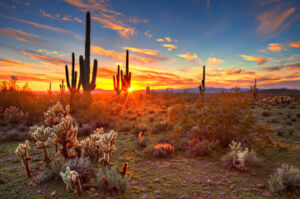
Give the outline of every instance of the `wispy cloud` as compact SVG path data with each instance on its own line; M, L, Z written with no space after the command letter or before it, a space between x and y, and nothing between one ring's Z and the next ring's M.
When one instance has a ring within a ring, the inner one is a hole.
M283 46L279 43L272 43L268 44L267 50L268 49L269 51L276 52L281 52L279 51L283 50Z
M165 40L168 42L172 42L172 39L169 37L165 37Z
M71 31L66 30L64 29L51 26L47 25L40 24L30 21L16 18L12 17L5 16L7 17L7 18L18 21L24 23L40 28L56 32L64 34L70 35L78 39L83 40L83 37Z
M171 50L178 49L176 48L178 47L173 44L162 44L162 46L168 48L168 51L173 51Z
M105 28L110 29L117 31L121 37L128 38L136 33L135 29L126 24L123 20L124 16L122 13L114 11L109 5L109 1L101 1L89 0L88 2L80 0L63 0L66 2L81 9L86 10L93 10L93 16L92 18L97 22L102 24L104 29Z
M272 37L276 36L285 30L290 26L292 22L286 20L295 12L295 8L293 7L285 9L283 7L279 5L271 10L266 11L257 17L257 19L259 22L259 24L257 28L257 31L260 35L272 38Z
M164 39L163 38L159 38L155 40L159 42L164 42Z
M300 48L300 41L293 41L295 42L291 42L290 41L289 46L295 48Z
M266 62L274 60L272 58L268 58L266 59L262 57L258 57L245 55L239 55L245 60L250 61L254 61L261 65L262 64L266 63Z
M197 54L193 53L195 54L191 54L190 52L188 52L184 54L179 54L176 56L183 58L184 58L188 61L196 60L197 58Z
M152 38L152 34L148 31L147 30L144 34L146 37L151 38Z
M56 65L60 65L64 66L66 64L70 64L70 61L62 60L64 59L57 58L50 56L49 56L42 54L32 51L29 50L25 51L26 50L22 51L23 54L34 59L45 61L49 63L55 64Z
M145 19L141 19L135 16L131 16L130 18L129 16L129 22L136 24L142 23L146 23L144 24L149 23L149 20Z
M41 42L42 38L38 35L33 34L24 32L23 31L11 28L7 28L5 29L0 29L0 34L5 35L14 39L18 41L19 41L33 45L40 46L46 46Z

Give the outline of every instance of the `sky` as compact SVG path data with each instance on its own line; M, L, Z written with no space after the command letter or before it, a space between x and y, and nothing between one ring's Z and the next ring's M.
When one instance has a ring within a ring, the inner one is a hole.
M78 72L79 56L84 54L85 21L85 11L91 11L91 59L98 59L97 89L113 90L113 83L112 76L116 74L118 63L124 71L126 49L129 49L129 61L132 74L132 86L134 90L144 89L148 84L153 89L178 88L193 88L199 86L202 79L202 66L206 65L206 86L227 88L238 87L247 88L257 79L258 88L300 88L300 11L300 1L294 0L183 0L77 0L0 0L0 81L10 80L11 75L17 76L19 86L28 83L31 90L46 91L51 81L53 90L59 90L59 84L65 77L64 65L71 66L71 53L75 52L76 68Z

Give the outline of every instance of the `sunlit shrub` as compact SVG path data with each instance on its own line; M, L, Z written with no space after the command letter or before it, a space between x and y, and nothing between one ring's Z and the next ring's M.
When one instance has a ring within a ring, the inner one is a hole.
M300 188L300 171L297 167L291 166L287 164L281 164L283 165L279 168L277 168L276 172L272 175L270 177L268 181L267 182L271 191L273 192L288 191L293 191L298 188Z
M62 166L63 166L61 161L57 160L53 160L55 161L50 162L46 169L44 169L42 173L36 178L36 183L38 184L42 184L53 181L60 179L60 177L59 173L61 170Z
M219 141L209 141L206 139L201 140L197 139L191 139L193 140L188 140L187 145L188 145L187 152L192 156L203 156L207 155L214 150L219 146Z
M156 145L155 145L153 149L153 155L158 158L164 158L170 156L173 152L174 154L174 148L171 144L165 143L160 143Z

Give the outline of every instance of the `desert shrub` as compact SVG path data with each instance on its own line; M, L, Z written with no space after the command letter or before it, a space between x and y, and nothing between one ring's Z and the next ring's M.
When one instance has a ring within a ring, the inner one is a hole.
M30 135L25 131L20 132L18 129L12 129L8 131L4 131L0 132L0 140L1 142L12 141L23 141L27 139L30 139Z
M91 166L90 161L88 158L83 158L77 159L79 158L75 158L73 159L69 159L62 167L61 171L65 171L68 166L71 169L69 170L73 170L77 171L80 177L80 181L81 183L85 183L89 181L95 174L94 168Z
M171 123L176 121L177 118L181 116L180 115L184 114L185 112L185 108L183 104L175 104L174 106L168 109L168 119Z
M48 182L55 181L61 178L59 174L61 170L63 165L61 161L57 160L55 160L51 162L50 163L36 179L36 183L39 184L47 183Z
M286 134L286 128L282 125L278 128L277 133L278 136L282 136Z
M293 127L289 127L288 129L287 127L287 133L288 131L289 135L293 135L294 133L295 132Z
M149 129L148 128L145 124L138 124L133 126L133 131L134 135L138 136L140 132L145 132Z
M28 116L28 113L23 113L23 111L18 107L12 106L8 106L10 107L6 108L3 114L3 116L4 120L10 123L16 123L24 121Z
M195 137L201 137L200 140L205 139L212 142L219 140L221 146L225 148L228 147L232 140L238 140L247 145L255 145L263 149L267 145L272 145L272 140L268 131L270 130L258 124L253 117L251 112L249 109L249 100L238 93L219 93L212 98L208 98L204 100L199 100L194 106L186 107L186 118L179 118L177 127L178 125L180 127L181 131L176 132L178 138L186 135L187 129L191 130L196 124L199 128L192 132L191 140Z
M99 192L102 193L104 192L109 194L110 195L119 195L123 193L127 190L128 186L128 178L125 174L125 176L122 176L120 172L116 167L112 166L111 167L101 168L99 170L96 177L96 182L98 189Z
M223 159L224 166L229 167L229 168L234 167L240 170L246 170L251 167L257 166L259 165L261 161L257 156L255 151L254 150L250 150L247 148L243 149L241 146L241 143L239 143L232 141L232 142L230 145L230 153L226 154L222 159Z
M282 191L286 192L287 191L293 191L300 188L300 171L297 167L291 166L287 164L281 164L283 165L279 168L277 168L276 172L272 175L270 177L267 182L271 191L274 192L278 192Z
M143 149L142 154L144 157L149 157L153 156L153 149L155 145L153 144L149 144Z
M138 140L137 143L138 147L144 148L145 146L146 148L147 142L144 136L143 137L143 132L140 132L138 136Z
M219 141L209 141L205 139L200 140L198 139L192 139L187 141L188 148L187 149L187 153L194 157L197 156L203 156L207 155L214 150L219 146Z
M153 153L154 157L161 158L169 157L173 152L174 154L174 148L171 144L165 143L159 143L155 145L153 149Z
M153 127L153 128L151 132L154 134L157 134L168 129L169 125L167 121L162 121L158 123Z

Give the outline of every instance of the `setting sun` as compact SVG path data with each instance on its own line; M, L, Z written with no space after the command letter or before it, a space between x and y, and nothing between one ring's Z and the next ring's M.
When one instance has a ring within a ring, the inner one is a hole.
M131 87L127 90L130 92L134 91L133 90L133 87Z

